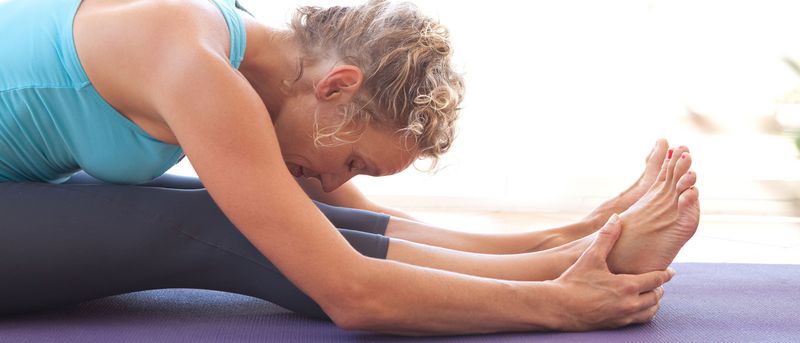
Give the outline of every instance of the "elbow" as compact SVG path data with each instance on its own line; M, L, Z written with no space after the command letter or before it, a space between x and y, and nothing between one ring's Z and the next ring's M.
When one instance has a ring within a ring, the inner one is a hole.
M366 316L358 310L352 310L350 311L343 312L331 317L332 320L336 326L342 329L350 331L366 331L368 327L370 327L366 320Z
M381 310L381 296L375 292L370 291L368 287L351 286L337 296L336 301L329 305L324 307L324 309L336 326L345 330L350 330L371 331L381 326L384 321L386 311Z
M386 290L381 290L372 278L360 278L365 281L345 280L344 285L336 288L333 292L329 293L325 304L321 306L336 326L346 330L372 331L379 330L391 321L392 309Z

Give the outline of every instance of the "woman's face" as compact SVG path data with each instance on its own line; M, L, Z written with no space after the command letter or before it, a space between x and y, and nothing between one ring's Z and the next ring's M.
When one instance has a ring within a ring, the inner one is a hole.
M409 166L416 158L416 154L405 147L403 138L391 130L368 126L359 137L339 137L354 143L338 143L332 146L314 146L314 110L319 111L320 125L322 127L336 117L336 110L332 104L317 103L312 95L298 97L288 100L274 123L283 158L289 171L296 177L313 177L319 180L325 192L333 191L356 175L386 176L400 172ZM322 143L334 143L323 139Z

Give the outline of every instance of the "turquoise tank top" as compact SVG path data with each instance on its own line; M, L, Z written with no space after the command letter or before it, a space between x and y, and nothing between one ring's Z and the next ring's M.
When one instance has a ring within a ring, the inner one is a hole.
M31 181L61 183L80 170L106 182L122 184L133 184L147 181L159 176L183 158L184 154L180 146L159 141L117 111L101 97L89 80L77 56L72 33L73 20L81 0L0 0L0 181ZM246 38L244 23L234 8L234 0L212 0L223 14L230 33L230 62L233 68L238 68L244 55Z

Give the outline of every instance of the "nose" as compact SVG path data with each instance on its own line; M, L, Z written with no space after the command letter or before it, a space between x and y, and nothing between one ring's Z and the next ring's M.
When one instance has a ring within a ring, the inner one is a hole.
M345 183L355 175L348 173L331 173L329 174L324 174L320 175L320 181L324 192L328 193L338 188Z

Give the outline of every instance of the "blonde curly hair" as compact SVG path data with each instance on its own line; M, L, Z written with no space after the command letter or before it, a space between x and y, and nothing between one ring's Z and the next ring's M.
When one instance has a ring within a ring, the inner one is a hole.
M326 138L336 140L338 135L344 133L356 133L371 123L394 129L412 143L420 158L431 158L435 167L439 156L449 150L456 134L455 126L464 92L463 77L451 67L452 53L447 29L436 21L426 16L412 3L374 0L360 6L326 8L307 6L298 9L289 25L304 54L301 64L301 76L303 63L326 58L336 58L339 62L360 67L364 75L363 86L352 102L342 109L343 120L334 126L321 128L317 126L315 144Z

